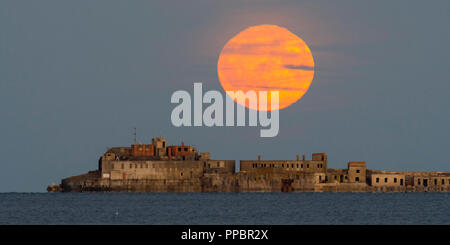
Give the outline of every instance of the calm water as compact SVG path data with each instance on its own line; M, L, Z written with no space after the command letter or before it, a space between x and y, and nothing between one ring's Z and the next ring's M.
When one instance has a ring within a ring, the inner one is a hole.
M348 193L218 193L155 194L102 193L0 193L0 224L450 224L450 193L398 193L392 194Z

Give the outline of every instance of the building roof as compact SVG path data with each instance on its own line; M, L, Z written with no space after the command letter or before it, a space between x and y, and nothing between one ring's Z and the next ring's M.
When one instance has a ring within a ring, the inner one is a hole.
M352 161L347 163L349 164L347 165L364 165L365 167L366 163L367 162L361 161Z

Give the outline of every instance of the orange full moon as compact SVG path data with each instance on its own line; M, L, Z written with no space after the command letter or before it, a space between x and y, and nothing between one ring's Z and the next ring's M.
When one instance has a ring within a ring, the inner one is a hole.
M227 42L220 54L217 67L219 80L225 91L237 91L241 90L245 93L250 90L256 91L257 96L259 91L267 91L268 97L268 111L286 108L297 101L307 92L313 79L314 73L314 62L312 54L309 48L303 40L285 28L274 25L259 25L247 28L239 33ZM270 107L270 91L279 91L279 104L274 106ZM254 110L258 110L257 106L252 106L248 102L242 105ZM234 100L239 103L239 97Z

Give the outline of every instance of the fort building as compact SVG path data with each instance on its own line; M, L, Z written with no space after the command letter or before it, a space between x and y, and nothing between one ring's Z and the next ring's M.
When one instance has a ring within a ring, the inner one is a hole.
M89 191L142 192L450 192L450 172L417 172L368 170L365 161L349 161L346 169L340 169L328 168L328 156L324 153L313 153L311 159L306 159L305 155L297 155L295 160L263 160L260 155L254 160L243 160L239 161L240 171L235 172L235 160L212 160L209 152L199 153L194 146L186 145L182 142L178 145L167 145L166 139L161 137L152 138L152 144L145 144L135 143L128 147L111 147L99 158L98 169L84 174L63 179L59 186L52 185L48 187L48 191L80 192Z

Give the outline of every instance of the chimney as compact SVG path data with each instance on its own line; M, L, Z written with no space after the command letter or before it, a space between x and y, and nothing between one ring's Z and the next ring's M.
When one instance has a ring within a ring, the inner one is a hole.
M184 146L184 142L182 140L181 145L182 146Z
M305 161L305 155L303 153L302 158L302 160Z
M258 155L258 161L261 161L261 155Z
M299 161L299 155L297 153L296 158L296 160Z

